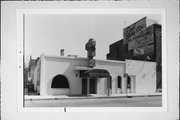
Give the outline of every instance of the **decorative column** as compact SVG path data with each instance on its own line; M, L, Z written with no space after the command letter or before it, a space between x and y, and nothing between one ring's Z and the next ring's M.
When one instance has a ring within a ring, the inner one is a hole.
M107 82L108 91L107 96L110 96L110 81L111 77L108 77Z

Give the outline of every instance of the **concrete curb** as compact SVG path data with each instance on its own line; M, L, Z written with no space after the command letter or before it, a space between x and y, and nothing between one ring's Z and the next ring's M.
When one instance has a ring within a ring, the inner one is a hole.
M116 98L124 98L139 97L151 97L158 96L162 96L162 94L153 94L149 95L130 95L116 96L93 96L85 97L87 96L83 97L85 96L81 97L82 96L78 97L74 97L62 96L63 97L59 96L48 96L50 97L46 96L48 97L34 96L29 96L25 97L25 101L41 100L62 100L77 99L101 99Z

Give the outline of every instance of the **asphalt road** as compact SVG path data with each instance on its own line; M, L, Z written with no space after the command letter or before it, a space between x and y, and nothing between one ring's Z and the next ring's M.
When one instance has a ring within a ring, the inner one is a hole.
M153 96L149 97L141 97L123 98L107 98L89 99L74 99L50 100L39 100L25 101L25 107L161 107L162 105L162 97L160 96Z

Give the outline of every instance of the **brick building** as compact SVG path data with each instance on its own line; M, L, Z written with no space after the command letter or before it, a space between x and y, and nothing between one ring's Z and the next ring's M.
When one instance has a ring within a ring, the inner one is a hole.
M160 88L162 88L162 82L161 59L161 25L157 24L155 24L157 23L150 20L149 20L145 17L140 20L123 29L123 39L118 41L114 43L109 46L109 52L107 55L107 59L110 60L117 60L124 61L127 59L138 60L145 61L149 61L156 62L156 67L157 85L157 89Z
M32 58L30 55L30 60L27 66L25 66L24 71L24 87L27 88L29 84L30 85L33 85L34 81L34 75L35 69L37 65L38 60L39 62L39 57L36 59L32 59ZM28 88L29 90L31 89L29 88Z

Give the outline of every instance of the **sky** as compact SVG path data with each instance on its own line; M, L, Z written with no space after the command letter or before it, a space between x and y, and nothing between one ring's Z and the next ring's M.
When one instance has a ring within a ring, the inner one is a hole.
M48 15L26 15L25 18L25 62L28 62L30 55L34 59L41 55L42 53L50 55L54 55L59 56L60 54L60 50L63 49L65 50L65 56L69 55L78 55L78 57L87 57L87 52L85 49L85 45L91 37L96 41L96 54L95 59L106 59L106 56L109 52L109 45L113 43L122 39L123 37L123 29L133 23L146 16L151 19L156 20L161 24L161 19L160 15L156 14L143 15L143 14L134 15L107 14L101 15L103 14L70 14L66 15L50 14Z

